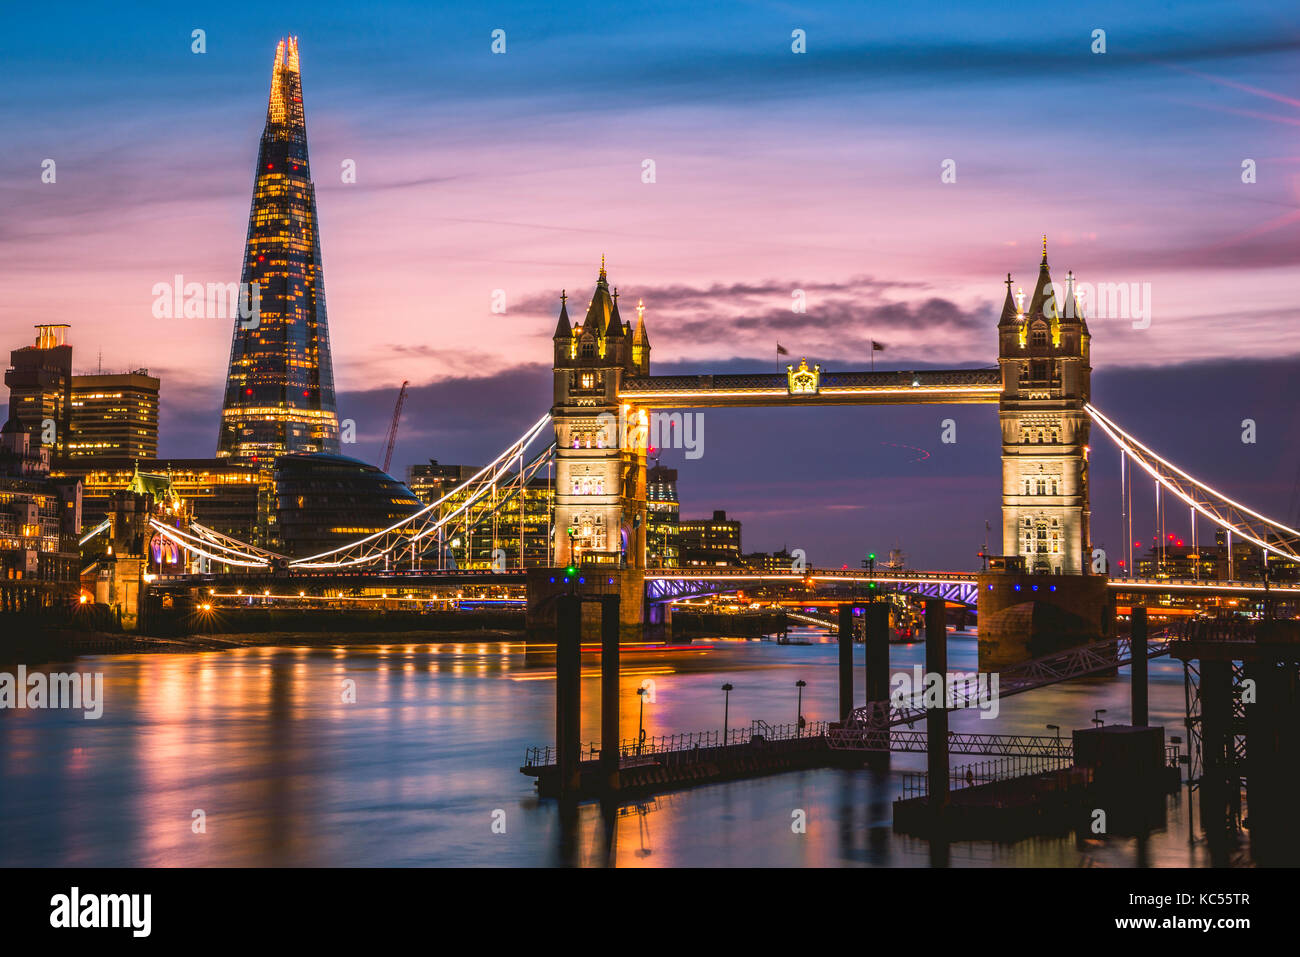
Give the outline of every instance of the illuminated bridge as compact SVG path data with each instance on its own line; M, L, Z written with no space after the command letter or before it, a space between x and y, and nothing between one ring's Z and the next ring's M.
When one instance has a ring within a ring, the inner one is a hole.
M158 515L151 528L181 550L187 572L201 577L270 578L298 583L448 583L521 584L528 580L523 554L522 500L529 481L544 475L550 484L550 533L544 568L596 569L620 590L622 625L640 627L655 605L762 585L865 586L970 606L978 604L980 583L973 572L881 572L793 568L784 573L738 569L647 567L647 460L652 447L678 446L690 421L676 410L847 405L996 405L1001 426L1002 550L1009 570L1024 570L1024 587L1044 598L1059 589L1072 590L1087 576L1107 573L1110 593L1290 598L1300 594L1298 585L1242 580L1234 566L1234 544L1248 543L1265 555L1262 578L1268 577L1267 555L1300 563L1300 532L1259 513L1181 470L1095 407L1090 400L1090 335L1071 282L1063 290L1050 279L1045 243L1033 294L1013 293L1011 277L997 329L997 368L907 371L837 371L792 361L784 374L651 376L644 309L638 306L635 328L622 320L603 265L586 315L573 323L563 296L553 341L554 405L487 465L446 495L382 530L309 555L287 555L232 538L200 523ZM1126 538L1122 556L1109 557L1093 546L1089 454L1093 427L1120 449L1121 524ZM1227 568L1206 576L1198 555L1190 577L1170 579L1164 553L1170 508L1186 508L1193 554L1205 528L1226 534ZM1147 527L1134 514L1137 476L1153 480L1158 576L1132 578L1134 529ZM493 569L472 576L447 558L449 546L470 537L493 545ZM518 511L520 548L512 562L497 545L501 524L511 522Z

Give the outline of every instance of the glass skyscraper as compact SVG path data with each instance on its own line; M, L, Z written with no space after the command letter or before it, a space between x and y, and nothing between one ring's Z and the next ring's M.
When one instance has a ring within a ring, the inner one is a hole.
M272 75L268 111L257 163L240 290L248 314L236 316L216 455L250 463L265 463L284 453L338 452L338 424L334 395L315 192L310 172L296 37L279 42Z

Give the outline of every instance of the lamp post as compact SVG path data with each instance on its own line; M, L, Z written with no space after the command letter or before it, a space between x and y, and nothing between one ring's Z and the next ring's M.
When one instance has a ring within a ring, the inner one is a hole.
M1060 726L1055 724L1047 724L1046 727L1048 730L1055 731L1056 740L1059 745L1060 739Z
M725 692L724 705L724 720L722 740L722 745L725 747L727 743L727 732L729 713L729 695L731 690L733 690L733 685L728 682L721 686L721 690Z
M645 736L643 724L644 706L645 699L648 689L644 686L640 686L636 689L639 699L639 708L638 739L636 749L636 753L640 755Z
M1096 709L1094 713L1094 718L1092 719L1095 726L1099 727L1104 726L1104 720L1100 716L1107 713L1107 709Z
M806 684L804 680L800 679L795 682L798 689L797 722L797 736L801 736L804 721L802 715L802 691Z

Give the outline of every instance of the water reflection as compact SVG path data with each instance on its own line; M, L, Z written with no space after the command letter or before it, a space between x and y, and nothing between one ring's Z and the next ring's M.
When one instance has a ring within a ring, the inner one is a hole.
M1166 829L1146 839L1033 839L1009 845L959 843L945 849L891 832L891 809L905 771L924 769L924 755L894 755L887 769L803 771L682 791L619 806L540 801L519 769L526 747L553 742L553 654L528 652L522 644L473 641L335 648L247 649L191 654L86 658L70 667L104 673L105 715L97 721L58 711L0 711L0 865L237 865L914 866L1112 866L1205 864L1204 846L1188 844L1184 794L1171 802ZM822 639L806 646L714 639L681 651L648 646L624 650L619 709L624 739L635 738L640 703L635 688L648 677L655 681L655 701L643 713L647 736L720 729L726 683L731 683L731 727L747 727L751 717L775 724L796 721L798 679L804 679L803 714L810 722L837 717L836 644ZM1115 722L1128 716L1127 672L1005 700L998 722L982 721L976 711L953 713L952 729L1045 734L1045 724L1084 728L1099 707ZM1182 678L1179 664L1158 659L1151 666L1151 719L1181 735ZM583 659L581 725L584 742L599 738L599 659ZM950 642L950 668L974 670L977 648L972 634ZM924 661L924 645L892 647L890 664L899 670ZM504 811L505 832L492 829L495 811ZM207 830L195 833L194 811L202 811ZM799 811L807 822L804 834L792 826ZM858 648L857 689L866 684Z

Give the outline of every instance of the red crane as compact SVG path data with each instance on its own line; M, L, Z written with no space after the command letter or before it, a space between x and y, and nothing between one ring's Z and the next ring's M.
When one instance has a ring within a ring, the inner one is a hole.
M387 434L386 448L381 471L387 473L390 465L402 412L406 397L409 380L404 380L401 386L398 398L395 407L390 427Z

